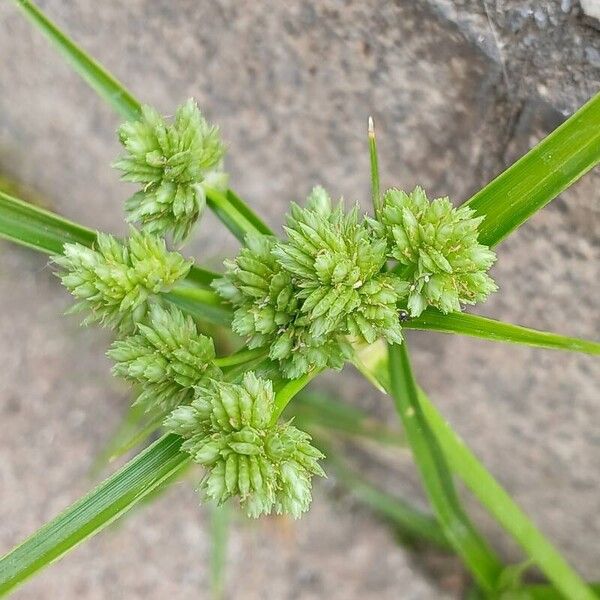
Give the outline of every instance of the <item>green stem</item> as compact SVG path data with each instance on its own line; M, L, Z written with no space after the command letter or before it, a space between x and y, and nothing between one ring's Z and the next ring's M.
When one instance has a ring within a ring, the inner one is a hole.
M231 232L243 243L247 234L259 234L264 233L260 227L244 213L231 203L226 193L221 192L213 189L206 189L206 194L207 204Z
M246 363L257 358L263 358L265 353L264 349L260 348L252 349L245 349L246 348L225 357L217 358L213 361L215 365L222 368L224 367L228 367Z
M274 412L271 422L275 423L293 397L314 379L322 370L314 369L312 371L296 379L287 381L281 389L277 393L275 399Z
M171 291L163 294L166 299L188 313L200 319L205 319L217 324L228 325L231 323L232 314L230 307L225 305L217 294L211 290L203 289L190 286L185 282L181 282L174 287Z
M210 555L210 572L211 594L212 600L222 600L224 597L228 534L230 525L231 515L231 509L228 503L220 505L212 505L210 511L211 554Z
M521 510L508 494L497 482L470 451L420 389L419 396L423 411L445 454L453 469L500 524L509 531L531 559L535 561L548 578L567 598L576 598L580 600L591 600L598 598L587 585Z
M398 527L401 533L413 539L430 543L444 549L450 549L448 541L438 523L432 516L415 508L403 500L380 490L347 466L339 454L320 437L315 440L317 445L327 456L327 464L332 467L337 479L346 487L363 503Z
M575 598L583 600L592 600L597 598L580 577L492 476L445 421L420 388L418 394L419 403L428 425L444 454L452 471L456 473L495 519L524 549L529 557L544 573L549 580L568 598ZM362 357L362 363L386 390L393 392L390 380L392 374L397 368L399 373L403 373L397 359L393 366L386 355L385 346L381 345L370 348L370 353Z
M413 375L405 342L401 345L391 345L388 349L390 381L390 389L398 413L401 419L428 497L449 542L461 557L482 589L490 593L494 591L499 576L502 571L502 562L475 529L460 504L444 454L423 413Z

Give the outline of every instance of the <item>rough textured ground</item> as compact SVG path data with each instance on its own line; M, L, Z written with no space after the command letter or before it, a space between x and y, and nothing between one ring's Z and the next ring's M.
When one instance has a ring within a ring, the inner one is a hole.
M41 5L141 98L168 113L187 96L194 95L228 140L232 185L276 228L289 201L303 198L316 181L368 207L368 165L365 137L366 115L373 114L377 123L384 184L408 187L420 182L430 192L462 200L530 147L596 91L600 82L600 34L582 15L576 0L547 3L492 0L434 0L392 3L343 1L241 3L225 0L210 3L133 0L127 4L39 0ZM599 579L600 461L598 361L591 358L427 334L412 337L417 372L438 406L495 475L584 574ZM109 340L105 332L80 329L74 319L60 316L69 303L42 256L2 243L0 267L0 488L0 552L7 550L88 488L87 470L127 404L127 390L110 377L104 351ZM122 233L121 205L129 192L109 166L119 149L113 133L119 120L59 59L9 2L0 3L0 172L35 188L53 209L87 225ZM319 488L312 513L297 525L275 520L235 525L229 556L229 598L429 598L456 597L463 581L433 559L397 547L389 531L328 484ZM19 590L16 599L85 598L207 598L207 515L197 509L190 482L182 482L163 498L87 544ZM502 290L480 312L502 319L588 338L598 338L600 323L597 299L600 268L598 173L591 173L501 246L495 274ZM213 266L236 245L208 216L189 251ZM387 475L392 489L415 496L416 476L405 455ZM387 401L347 375L342 384L356 401L386 415ZM518 553L475 506L475 514L503 554L518 558Z

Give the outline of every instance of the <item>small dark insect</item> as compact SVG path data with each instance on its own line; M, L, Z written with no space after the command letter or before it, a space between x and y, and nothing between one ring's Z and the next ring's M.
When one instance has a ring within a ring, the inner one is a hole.
M399 319L401 322L405 322L409 320L410 318L409 312L406 310L401 309L398 313Z

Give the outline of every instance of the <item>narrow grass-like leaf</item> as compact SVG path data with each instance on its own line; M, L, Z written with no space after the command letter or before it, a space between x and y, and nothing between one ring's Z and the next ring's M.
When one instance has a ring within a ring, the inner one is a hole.
M136 457L86 496L78 501L40 529L12 551L0 559L0 595L7 593L30 576L59 558L81 542L100 531L121 515L185 465L189 458L188 454L180 452L181 438L174 435L166 435Z
M340 454L320 436L315 438L315 443L326 455L327 464L332 470L339 482L345 487L349 489L356 498L393 524L402 535L416 541L424 541L448 550L450 546L438 522L430 515L412 506L408 502L380 490L347 466Z
M275 423L291 400L318 375L323 371L318 369L314 369L298 378L286 381L282 387L276 392L272 418L272 422Z
M579 576L525 514L472 453L444 419L423 392L419 389L419 399L427 420L453 470L486 508L490 513L514 538L554 585L568 598L576 598L582 600L591 600L597 597Z
M188 285L186 280L180 284L175 286L170 292L163 294L166 299L188 313L195 317L220 325L230 325L232 317L231 308L223 303L219 296L211 290Z
M502 569L502 563L482 537L477 533L460 504L446 460L436 438L424 416L410 364L405 342L401 345L390 345L388 351L389 361L390 389L399 415L401 419L428 497L446 537L455 550L459 554L481 588L489 592L493 591Z
M126 88L117 80L100 64L79 47L67 36L33 3L28 0L15 0L27 17L51 42L56 49L63 55L73 68L95 91L126 119L133 119L138 117L140 112L140 104Z
M233 190L229 189L225 193L229 206L245 219L247 223L249 223L253 229L259 233L267 235L274 235L273 231L265 223L244 201L239 198Z
M64 243L75 242L89 246L96 240L96 232L72 222L51 212L22 201L0 191L0 237L51 255L62 253Z
M90 56L63 32L30 0L14 0L32 22L50 41L53 45L68 61L77 73L119 114L125 119L135 119L140 115L141 103L124 86L97 61ZM267 225L231 190L223 194L214 190L207 193L207 203L215 213L237 238L243 241L246 234L255 231L267 234L272 233Z
M403 324L406 328L421 330L428 330L465 335L495 341L512 343L544 348L578 352L596 355L600 354L600 343L532 329L476 315L465 313L451 313L445 315L435 309L429 308L420 316L410 320Z
M376 216L378 216L381 209L380 176L379 171L378 151L377 146L373 119L369 115L368 122L368 135L370 162L371 188L371 198L374 211Z
M467 203L478 215L486 216L479 229L479 241L489 246L494 246L525 222L531 216L552 200L600 161L600 92L590 100L560 126L520 159L473 196Z
M210 572L211 592L212 600L220 600L224 599L225 585L226 565L228 536L231 517L231 507L227 502L219 506L211 505L210 510L210 540L211 544L210 553Z
M487 470L478 460L443 418L422 390L418 389L418 402L429 429L437 441L452 471L461 478L474 495L498 522L523 548L529 557L544 573L549 580L568 598L591 600L597 597L553 546ZM401 379L404 375L402 364L392 364L385 352L385 345L370 347L368 355L362 355L362 363L380 383L385 388L393 392L391 375Z

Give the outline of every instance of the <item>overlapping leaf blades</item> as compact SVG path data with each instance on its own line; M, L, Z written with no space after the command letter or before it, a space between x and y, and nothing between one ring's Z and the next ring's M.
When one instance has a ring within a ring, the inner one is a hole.
M470 205L478 214L487 216L482 232L481 242L494 245L519 226L530 216L598 162L600 155L599 134L600 96L596 96L553 134L471 199ZM57 46L92 87L126 117L136 116L140 104L111 76L97 63L87 56L27 0L18 0L20 5L32 20ZM76 536L65 543L59 530L49 524L40 534L41 538L35 536L0 562L0 585L8 589L70 548L79 540ZM28 219L31 214L25 205L17 208L13 201L5 207L0 206L0 235L51 253L60 252L60 234L51 228L57 224L52 215L35 215L42 225L41 230L36 230ZM507 339L514 342L527 340L532 344L597 353L597 345L589 342L559 340L560 335L545 339L535 338L530 330L509 330L507 324L477 323L476 317L464 315L468 322L435 324L435 318L425 312L422 327L457 332L462 327L471 335L482 335L491 339ZM249 231L269 232L268 228L229 190L226 194L208 193L209 204L225 224L241 239ZM567 571L557 569L555 583L568 594L575 592L580 597L594 597L566 567ZM63 222L59 227L69 240L90 244L93 240L93 232L80 231L71 223ZM91 535L105 524L105 515L92 512L79 525L84 537ZM14 558L25 555L38 540L47 543L47 554L35 556L19 565ZM191 309L199 310L205 290L197 289L182 300ZM161 457L154 447L133 461L143 460L156 466L155 478L162 466L152 463ZM191 280L205 288L212 278L211 273L199 271L192 275ZM458 471L461 465L456 465L456 446L444 447L444 452L453 469ZM115 496L110 518L116 518L124 509ZM424 409L430 427L439 435L440 430L430 412ZM133 472L129 467L111 478L124 477ZM64 513L72 515L79 503ZM93 492L88 500L93 504L95 500ZM53 523L61 522L61 516Z

